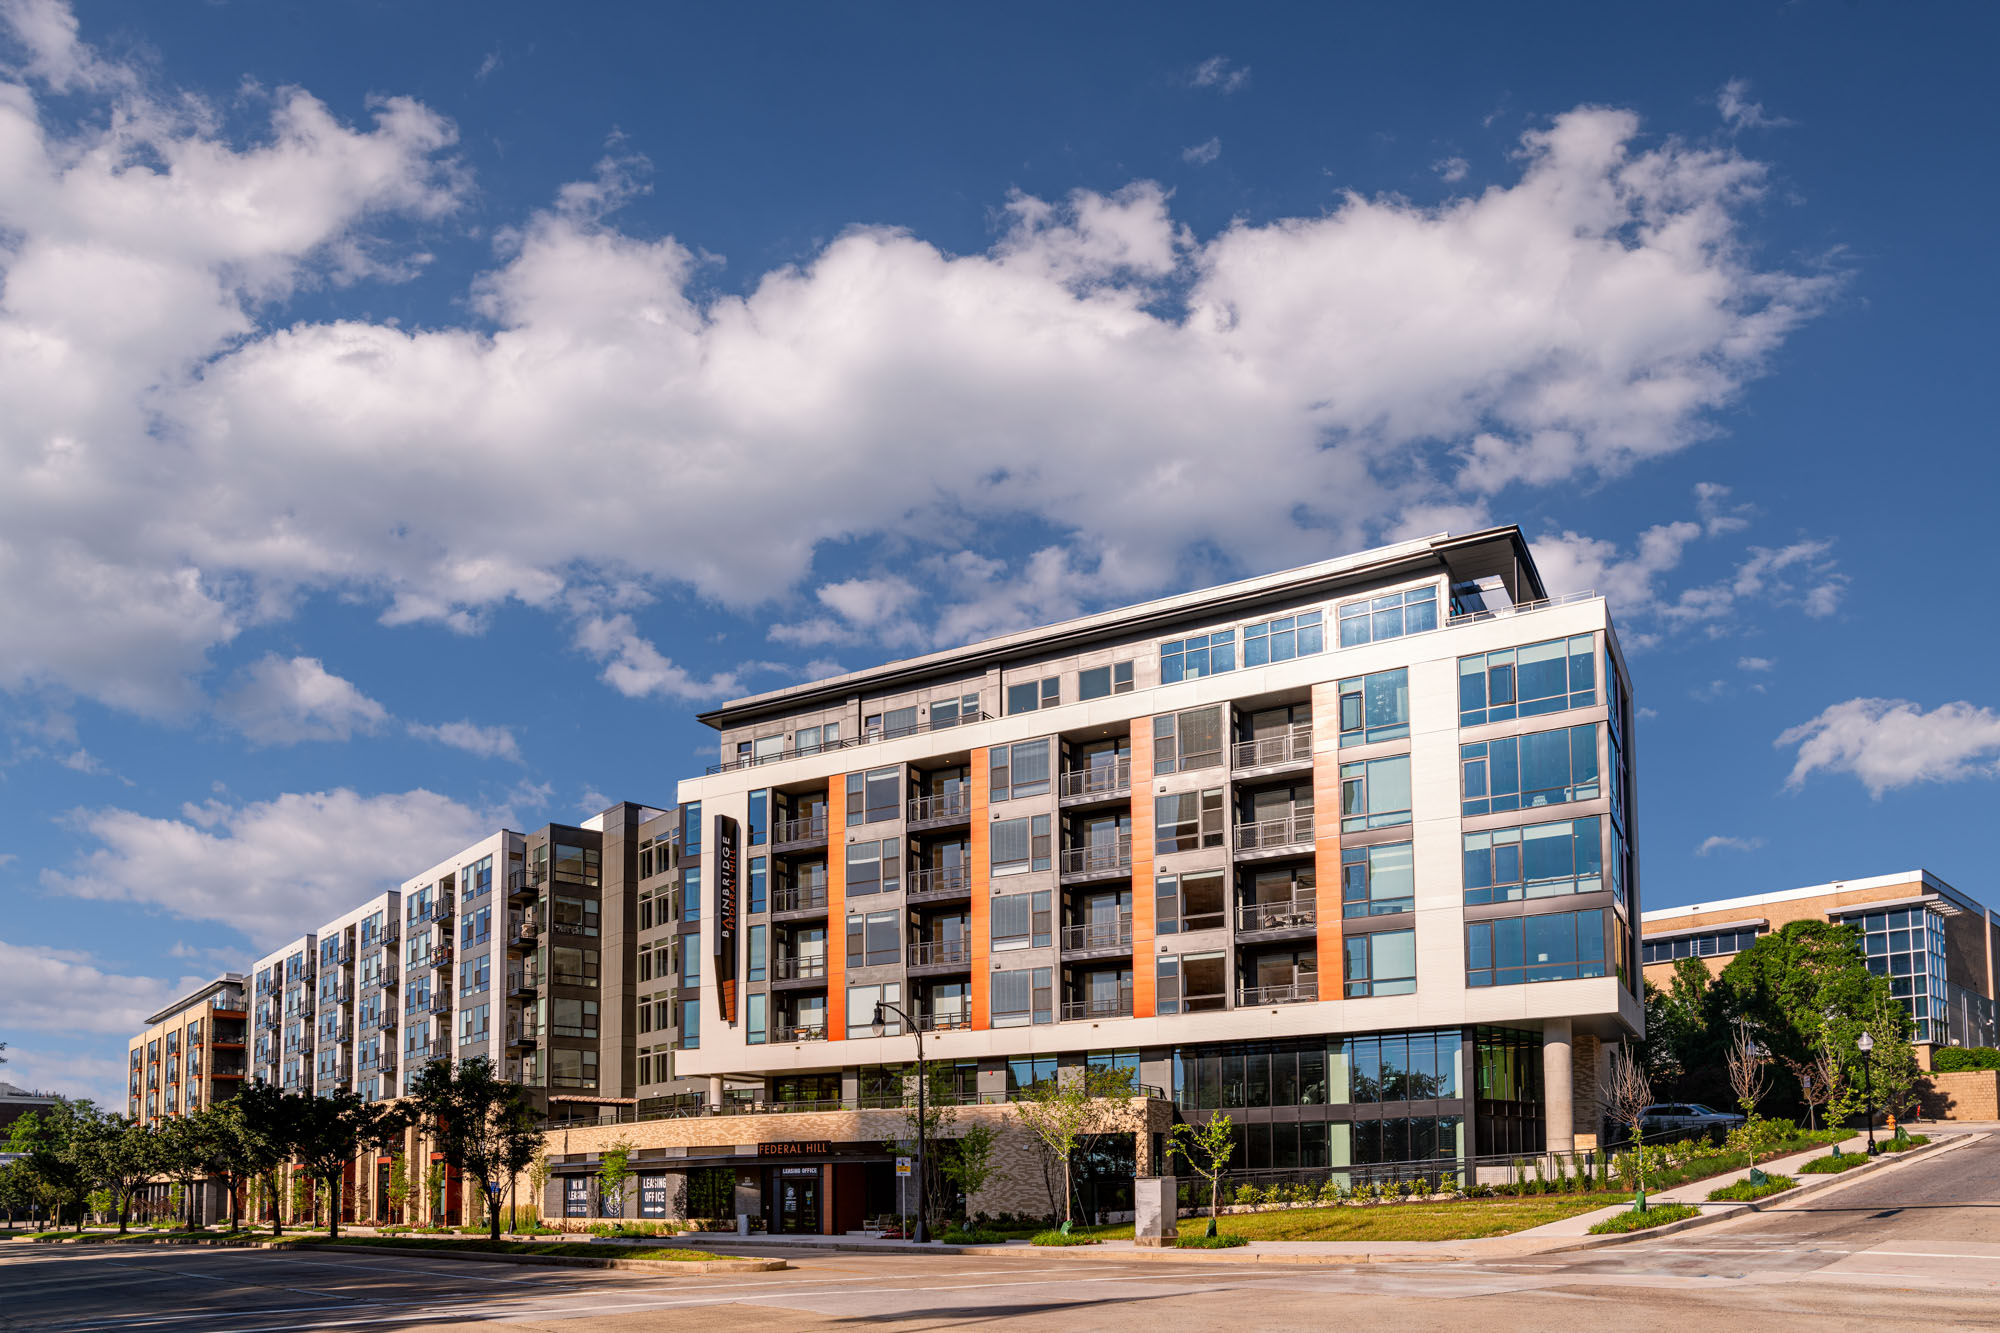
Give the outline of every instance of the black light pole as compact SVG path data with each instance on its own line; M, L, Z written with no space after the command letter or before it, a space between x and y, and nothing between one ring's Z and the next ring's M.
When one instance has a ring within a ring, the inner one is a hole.
M1864 1094L1866 1110L1867 1154L1872 1156L1879 1154L1873 1135L1872 1066L1872 1052L1874 1044L1871 1036L1865 1029L1858 1038L1857 1047L1863 1058L1864 1072Z
M896 1013L909 1027L916 1038L917 1048L918 1109L916 1170L918 1179L917 1219L914 1240L918 1243L925 1243L929 1240L927 1226L927 1163L926 1140L927 1136L926 1079L921 1025L898 1006L878 1000L874 1008L872 1026L879 1036L885 1025L885 1010Z

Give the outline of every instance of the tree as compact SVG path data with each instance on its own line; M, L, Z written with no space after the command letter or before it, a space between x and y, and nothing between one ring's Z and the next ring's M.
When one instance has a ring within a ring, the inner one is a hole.
M1217 1235L1220 1180L1227 1170L1234 1150L1233 1124L1230 1117L1225 1114L1213 1117L1203 1126L1177 1122L1172 1128L1173 1153L1187 1163L1194 1174L1209 1183L1209 1211L1206 1236L1212 1238Z
M306 1103L311 1099L282 1090L259 1079L245 1088L226 1107L231 1119L230 1159L244 1174L261 1182L272 1211L274 1236L283 1235L285 1194L280 1181L280 1172L293 1159L302 1135Z
M403 1210L410 1199L411 1184L406 1153L397 1150L392 1157L383 1199L387 1206L388 1220L392 1222L401 1220Z
M8 1151L22 1154L30 1175L50 1203L53 1226L61 1226L60 1211L65 1202L74 1208L76 1230L83 1229L86 1198L97 1183L89 1174L89 1164L81 1149L81 1138L102 1116L91 1101L59 1099L45 1112L24 1114L9 1126Z
M1757 1105L1768 1090L1769 1057L1753 1036L1746 1022L1738 1021L1733 1028L1734 1035L1726 1055L1726 1066L1732 1091L1747 1120L1755 1118Z
M199 1183L211 1174L217 1155L216 1140L219 1130L216 1112L211 1109L191 1112L165 1121L155 1135L159 1171L174 1181L181 1190L183 1201L194 1198ZM187 1228L192 1230L194 1210L190 1206L186 1216Z
M518 1086L495 1077L493 1063L483 1056L450 1066L440 1061L426 1065L410 1088L411 1101L421 1119L422 1126L447 1164L478 1181L486 1198L490 1239L499 1238L499 1213L495 1203L500 1181L526 1166L541 1145L540 1116Z
M902 1084L907 1135L888 1139L885 1147L897 1156L924 1158L929 1178L917 1183L923 1199L918 1220L947 1217L951 1211L947 1193L954 1190L954 1182L946 1170L941 1147L958 1121L955 1103L959 1094L950 1069L928 1063L929 1085L921 1107L913 1093L914 1066L904 1066L897 1072ZM928 1145L928 1153L917 1152L919 1142Z
M534 1210L536 1221L539 1226L542 1206L547 1185L553 1173L544 1142L538 1142L535 1150L525 1168L527 1172L535 1203Z
M991 1125L974 1122L948 1141L949 1150L941 1155L940 1171L946 1182L965 1199L967 1211L971 1210L973 1198L984 1190L995 1169L993 1158L997 1135Z
M372 1148L393 1132L387 1126L401 1122L394 1110L364 1102L353 1091L307 1098L295 1152L308 1177L325 1186L330 1233L337 1238L344 1197L345 1176L364 1147Z
M603 1216L623 1217L623 1191L634 1175L631 1165L632 1143L621 1140L601 1152L598 1176L600 1191L600 1209Z
M1630 1129L1637 1188L1634 1206L1642 1212L1645 1207L1645 1191L1643 1129L1645 1112L1653 1103L1653 1091L1642 1058L1629 1044L1612 1053L1610 1075L1604 1094L1606 1112L1613 1122Z
M111 1192L116 1206L118 1232L127 1233L133 1199L164 1167L159 1136L135 1121L129 1123L118 1117L105 1117L87 1128L79 1141L78 1151L86 1173L94 1183Z
M425 1199L431 1225L443 1226L448 1213L444 1196L448 1180L446 1167L443 1162L432 1162L426 1168L424 1177Z
M1810 1128L1817 1130L1817 1108L1828 1106L1839 1094L1844 1073L1840 1061L1823 1038L1813 1046L1811 1058L1801 1061L1788 1061L1787 1066L1800 1089L1800 1097L1807 1105Z
M1064 1189L1060 1218L1066 1227L1073 1222L1075 1187L1073 1164L1078 1154L1088 1151L1097 1137L1115 1128L1116 1111L1109 1103L1115 1099L1121 1106L1132 1094L1131 1070L1090 1065L1058 1071L1055 1078L1041 1080L1019 1093L1014 1106L1016 1116L1039 1141L1057 1169Z
M1669 986L1664 991L1648 988L1647 1035L1643 1053L1650 1082L1657 1088L1671 1088L1673 1097L1712 1103L1722 1101L1726 1089L1722 1079L1728 1022L1724 1012L1724 995L1703 959L1691 957L1677 960Z

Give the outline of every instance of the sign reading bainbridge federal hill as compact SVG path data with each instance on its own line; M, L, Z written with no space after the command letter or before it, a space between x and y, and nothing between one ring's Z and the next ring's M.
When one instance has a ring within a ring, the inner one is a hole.
M736 964L739 915L739 824L733 817L717 814L714 819L714 843L716 863L713 892L713 926L712 958L715 970L718 1010L724 1022L733 1024L736 1020L737 1002Z

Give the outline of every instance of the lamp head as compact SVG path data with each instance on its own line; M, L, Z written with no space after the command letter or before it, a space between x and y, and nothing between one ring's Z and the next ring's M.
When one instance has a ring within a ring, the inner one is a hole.
M1874 1043L1870 1034L1864 1030L1860 1035L1857 1041L1857 1049L1865 1055L1872 1052Z
M879 1036L885 1025L885 1015L882 1003L878 1000L874 1006L871 1025Z

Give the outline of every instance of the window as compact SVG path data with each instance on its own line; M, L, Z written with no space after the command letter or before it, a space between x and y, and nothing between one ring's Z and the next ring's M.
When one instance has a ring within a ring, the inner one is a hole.
M1051 817L1046 814L996 822L991 827L991 871L995 876L1051 869Z
M1348 832L1410 824L1412 819L1410 756L1395 757L1341 764L1340 769L1342 792L1342 830Z
M1755 944L1760 935L1755 927L1717 931L1665 940L1644 940L1642 947L1642 963L1647 965L1675 961L1682 958L1730 955L1747 950Z
M818 753L823 749L837 748L839 743L839 722L832 722L819 726L799 728L795 734L795 751L802 756Z
M1342 892L1343 916L1350 918L1388 914L1412 910L1414 906L1413 843L1405 842L1369 847L1344 849L1342 853Z
M976 720L980 717L979 696L976 692L965 694L958 698L933 701L929 706L929 721L932 729L944 728Z
M747 948L746 980L751 983L766 980L767 946L767 927L761 924L750 926L748 931Z
M583 986L595 986L598 982L599 955L597 950L572 948L558 946L551 949L551 970L555 984Z
M747 804L747 845L752 846L762 845L766 842L769 828L769 800L770 794L768 790L759 790L749 793Z
M1014 714L1055 707L1060 703L1060 676L1052 676L1041 679L1010 685L1007 690L1007 714Z
M995 746L991 752L990 785L990 799L995 802L1046 794L1050 789L1050 763L1051 741L1047 738L1008 746Z
M1053 1019L1052 968L1033 968L993 973L992 1002L992 1026L998 1028L1051 1023ZM1055 1057L1040 1057L1009 1061L1009 1092L1055 1077Z
M473 994L487 991L490 983L490 955L482 954L468 959L461 963L460 972L460 990L462 994Z
M846 780L846 817L849 824L881 822L898 818L901 812L901 774L896 767L888 767L870 771L849 773Z
M1084 670L1079 673L1079 699L1086 700L1131 692L1134 688L1132 663L1128 661Z
M846 894L863 895L896 891L899 887L900 839L888 838L882 840L849 844L846 850Z
M1461 746L1463 816L1473 816L1597 798L1600 794L1596 723Z
M901 1005L901 983L890 982L881 984L849 987L847 997L847 1035L851 1040L877 1036L873 1023L875 1007L878 1001L891 1005ZM899 1035L902 1031L902 1017L893 1010L885 1009L881 1035Z
M996 952L1030 947L1032 920L1032 894L1018 893L998 896L992 899L990 921L991 947Z
M461 944L468 947L486 942L490 937L492 906L489 904L474 911L468 911L461 917Z
M1350 998L1413 993L1416 988L1414 930L1401 930L1348 936L1343 942L1346 960L1346 995Z
M1222 846L1224 825L1222 788L1197 792L1183 792L1157 797L1155 801L1156 825L1156 855Z
M1320 653L1324 647L1323 612L1314 611L1249 625L1244 628L1243 663L1246 668Z
M462 1044L486 1040L490 1032L490 1004L483 1004L462 1010L460 1040Z
M772 762L783 757L784 738L781 733L756 738L753 745L753 763L760 764Z
M577 935L593 937L598 936L599 904L596 900L561 896L555 896L552 901L554 932L559 935Z
M1161 643L1161 684L1171 684L1182 680L1229 672L1235 669L1235 631L1231 629Z
M750 861L747 911L751 913L761 913L767 911L768 871L766 857L753 857Z
M681 920L683 924L698 923L701 918L702 878L700 866L690 864L683 868L679 893L681 908Z
M701 935L697 932L680 936L681 958L681 985L685 988L695 988L699 986L700 978L700 947Z
M598 1033L598 1001L556 998L550 1001L552 1035L560 1037L596 1039Z
M1340 681L1338 689L1341 746L1405 739L1410 735L1410 711L1407 667Z
M689 998L680 1002L679 1033L679 1049L698 1049L700 1045L700 1003L698 998ZM559 1050L554 1053L559 1057L564 1053Z
M1214 707L1181 713L1156 716L1153 720L1155 776L1219 765L1223 757L1221 708Z
M1473 988L1606 975L1604 912L1600 910L1545 914L1468 924L1467 929L1467 985Z
M846 919L847 943L847 959L850 966L877 966L893 964L901 961L901 912L890 911L866 914L851 914Z
M1460 658L1459 663L1460 691L1460 727L1542 715L1596 703L1595 637L1587 634Z
M1604 887L1601 860L1600 819L1592 817L1463 835L1464 899L1469 906L1599 891Z
M1437 588L1433 585L1364 600L1344 603L1339 607L1339 641L1342 649L1435 629L1438 625Z
M760 993L747 995L745 1010L746 1044L766 1044L768 1028L767 1015L767 996Z

